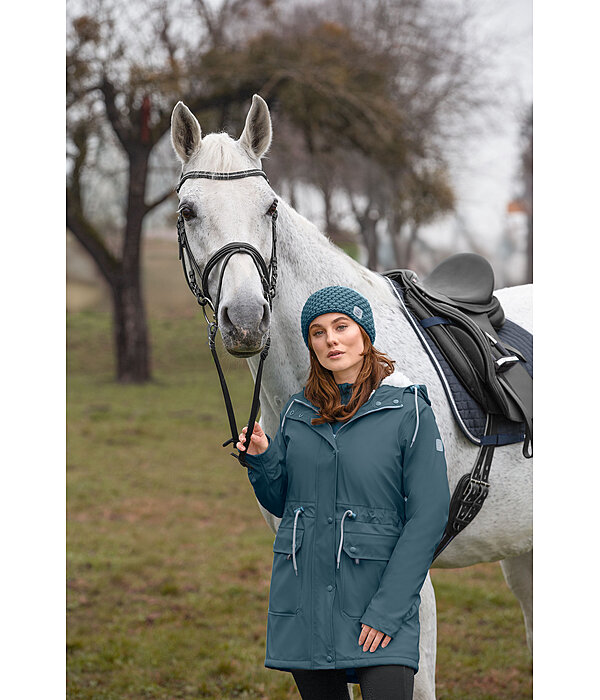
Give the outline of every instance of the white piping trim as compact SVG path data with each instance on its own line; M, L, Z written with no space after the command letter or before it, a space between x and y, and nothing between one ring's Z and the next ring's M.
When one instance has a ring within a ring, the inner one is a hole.
M419 420L418 397L418 389L417 385L413 385L414 393L415 404L416 418L416 427L410 445L411 448L418 432L419 424Z

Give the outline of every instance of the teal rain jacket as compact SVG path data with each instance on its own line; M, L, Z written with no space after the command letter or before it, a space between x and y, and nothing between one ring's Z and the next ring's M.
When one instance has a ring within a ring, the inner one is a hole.
M269 600L265 666L276 670L346 668L349 681L357 682L354 668L373 665L402 664L418 670L420 592L448 518L450 498L444 449L425 385L396 386L398 372L385 379L349 421L310 425L319 412L302 391L289 398L281 413L278 432L261 455L247 455L248 476L259 502L272 514L282 519L273 544L274 553ZM385 648L364 652L358 642L363 622L393 638ZM339 384L343 404L349 400L352 384Z

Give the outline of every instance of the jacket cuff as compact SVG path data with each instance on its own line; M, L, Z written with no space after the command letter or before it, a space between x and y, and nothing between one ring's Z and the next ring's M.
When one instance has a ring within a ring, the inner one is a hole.
M393 638L399 631L404 623L414 615L418 610L420 602L420 595L418 600L412 604L406 613L402 616L400 625L396 627L388 615L384 617L375 611L369 606L361 618L360 622L373 628Z
M269 435L265 433L269 443L267 449L262 453L254 455L246 454L246 461L249 466L254 467L261 467L264 469L269 466L269 462L274 452L273 443L272 439Z
M367 610L360 619L360 622L393 638L397 634L398 630L390 625L390 620L382 620L368 609Z

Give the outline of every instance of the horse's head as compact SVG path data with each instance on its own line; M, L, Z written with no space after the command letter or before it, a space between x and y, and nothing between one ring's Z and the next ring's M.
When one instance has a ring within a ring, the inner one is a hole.
M179 210L183 217L188 244L201 271L213 254L227 244L235 241L248 243L256 249L268 265L271 256L272 234L270 210L276 196L264 177L248 177L233 180L186 179L179 190ZM242 134L236 141L224 133L213 133L203 137L199 123L189 109L180 101L172 111L171 136L173 147L183 166L182 176L192 171L228 173L261 168L261 158L270 147L272 132L269 111L264 99L254 95ZM249 357L260 351L265 343L270 324L270 306L264 295L259 272L250 255L238 253L231 256L224 269L217 311L217 319L224 345L228 352L238 357ZM217 301L218 283L223 262L223 258L209 272L207 289L213 302Z

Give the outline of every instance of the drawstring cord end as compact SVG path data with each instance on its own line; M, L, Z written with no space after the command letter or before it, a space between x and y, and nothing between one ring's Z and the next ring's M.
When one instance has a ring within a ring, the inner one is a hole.
M298 576L298 570L296 560L296 542L297 522L299 515L304 512L304 507L300 506L295 509L295 516L293 529L292 548L292 553L291 553L295 575Z
M337 570L340 566L341 553L343 545L343 527L344 521L347 516L352 519L356 519L356 514L351 510L346 510L343 515L341 520L340 533L340 541L337 558Z

